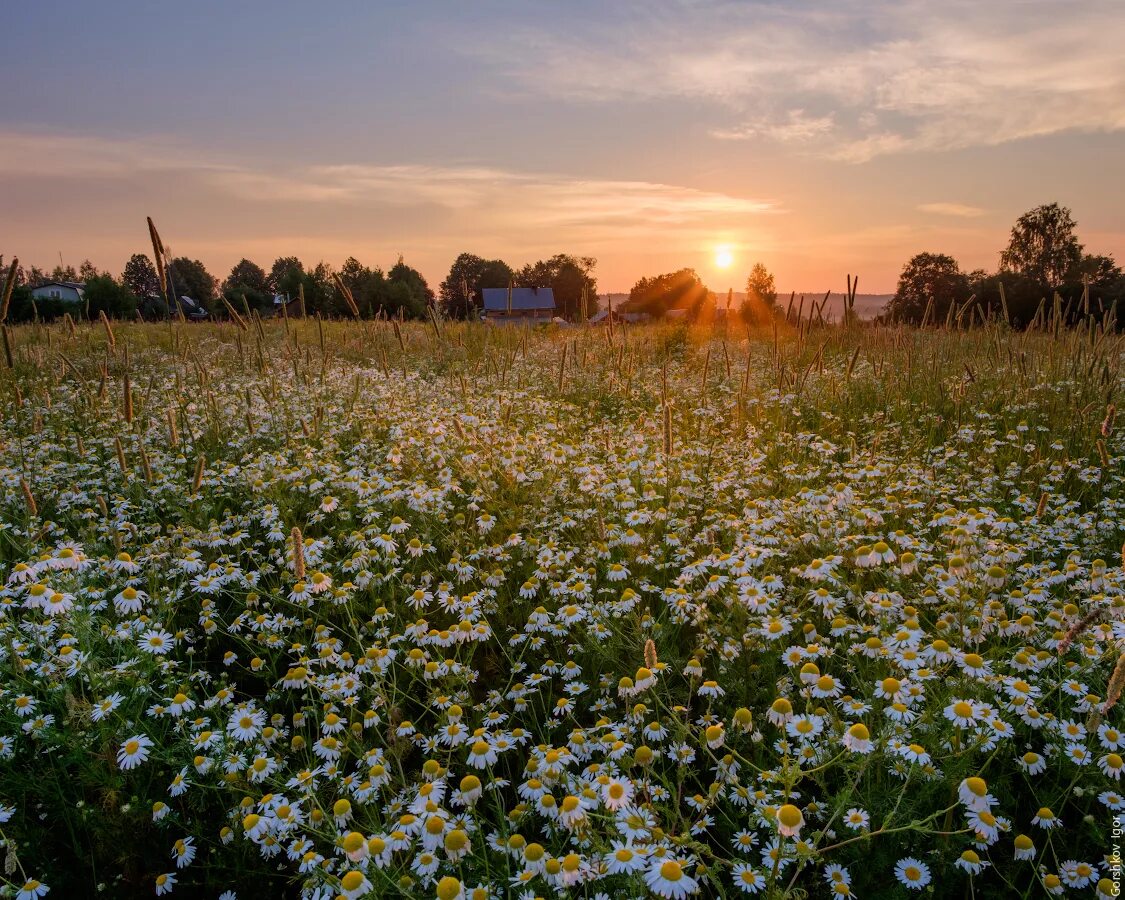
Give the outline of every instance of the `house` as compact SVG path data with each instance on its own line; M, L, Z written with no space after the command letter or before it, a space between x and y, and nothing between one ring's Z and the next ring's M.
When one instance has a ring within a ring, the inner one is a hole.
M555 314L556 307L552 288L485 288L482 292L484 301L483 320L495 324L549 324Z
M198 301L186 295L181 295L178 299L179 306L185 318L189 320L199 321L209 318L209 314L205 307Z
M33 289L32 296L38 300L52 299L79 306L84 305L84 298L85 282L48 282Z
M614 324L635 324L650 320L650 314L643 312L624 312L614 309L612 313L612 320ZM608 325L611 314L608 309L601 309L587 320L590 325Z

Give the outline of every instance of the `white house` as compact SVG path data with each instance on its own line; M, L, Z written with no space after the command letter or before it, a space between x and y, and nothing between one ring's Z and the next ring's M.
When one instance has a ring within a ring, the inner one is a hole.
M81 282L49 282L32 289L32 296L36 299L53 299L76 305L82 305L84 301L84 294L85 284Z

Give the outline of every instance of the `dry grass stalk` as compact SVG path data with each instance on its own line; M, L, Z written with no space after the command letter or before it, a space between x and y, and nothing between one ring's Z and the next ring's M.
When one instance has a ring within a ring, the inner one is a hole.
M13 257L6 278L2 298L0 301L0 322L6 321L10 300L15 284L16 275L18 268L18 258Z
M140 445L140 454L145 481L151 484L154 480L153 474L149 457L143 444Z
M127 461L125 456L124 449L120 437L115 436L115 449L118 463L122 473L128 473L128 468Z
M306 566L304 552L304 540L301 530L298 526L294 526L291 530L291 540L294 572L295 576L298 580L303 580L306 573Z
M169 429L169 443L172 448L177 448L179 445L179 437L175 412L170 406L166 412Z
M201 453L197 462L192 487L192 495L194 496L198 494L201 487L206 461L206 455Z
M1084 632L1103 615L1104 607L1095 607L1070 627L1057 647L1057 653L1060 657L1068 651L1073 644L1074 640Z
M123 414L127 424L132 424L134 416L134 411L133 396L130 377L127 372L124 376L123 389Z
M21 490L24 496L25 504L29 515L33 518L38 517L38 511L36 502L29 485L25 479L21 477L20 482Z
M107 335L108 344L110 349L115 352L116 350L116 342L114 333L110 322L103 309L102 311L99 311L99 317L102 322Z
M1107 695L1101 711L1103 716L1107 715L1118 702L1125 687L1125 653L1121 653L1107 686Z
M644 647L644 654L645 664L650 670L655 669L658 664L658 659L656 647L654 642L651 638L646 640Z
M0 333L2 335L6 364L9 369L14 368L14 358L10 330L6 324L0 327Z
M335 285L342 295L348 307L354 318L360 319L360 312L351 291L336 272L332 276Z
M1046 510L1050 494L1045 491L1041 496L1035 514L1036 518L1041 518Z
M226 297L221 297L222 301L228 312L228 313L239 329L244 332L249 331L248 327L243 319Z

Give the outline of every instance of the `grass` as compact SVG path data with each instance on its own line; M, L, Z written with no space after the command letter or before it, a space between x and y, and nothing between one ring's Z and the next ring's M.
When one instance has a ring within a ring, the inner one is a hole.
M780 324L769 331L671 326L531 331L466 324L244 319L223 325L109 323L7 328L2 441L0 816L9 892L146 897L165 890L203 896L414 896L614 895L911 896L916 885L940 896L1024 896L1108 888L1114 816L1121 810L1120 645L1125 638L1123 448L1113 409L1121 386L1122 337L1093 328L1012 332L994 321L974 330Z

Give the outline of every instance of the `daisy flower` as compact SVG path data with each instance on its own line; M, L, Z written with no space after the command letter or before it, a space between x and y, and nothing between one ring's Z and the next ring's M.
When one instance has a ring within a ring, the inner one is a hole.
M897 862L895 868L895 874L900 883L909 889L919 891L926 887L931 881L931 875L929 867L924 863L912 857L906 857Z
M644 879L650 890L659 897L673 899L684 897L697 892L699 888L699 884L684 871L684 864L681 860L656 858L645 872Z
M130 770L144 763L149 758L149 751L154 745L151 739L144 735L137 735L128 739L120 745L117 754L118 765L123 770Z

